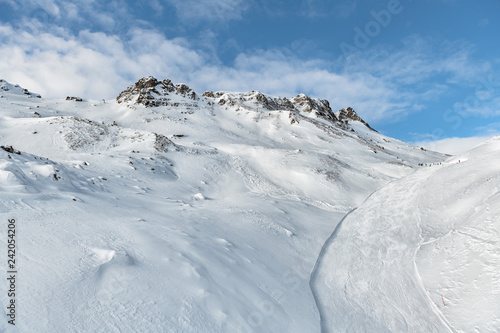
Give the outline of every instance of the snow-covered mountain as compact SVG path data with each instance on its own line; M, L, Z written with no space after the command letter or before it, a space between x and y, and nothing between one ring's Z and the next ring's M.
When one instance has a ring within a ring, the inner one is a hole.
M378 134L349 107L334 113L327 101L301 95L291 98L276 97L257 92L195 92L186 85L147 76L125 90L114 100L45 99L22 88L0 81L0 211L5 219L17 219L18 317L15 327L2 320L0 329L23 332L274 332L362 331L375 326L386 332L421 327L429 332L447 330L466 331L475 324L482 333L498 328L498 275L498 250L494 250L498 235L498 177L496 168L479 168L495 159L498 146L490 142L459 165L439 154ZM465 316L464 302L473 302L480 308L495 305L473 324ZM443 214L442 206L453 207L454 190L470 193L476 189L482 193ZM482 257L470 269L485 269L471 289L466 287L470 273L467 258ZM491 201L487 215L479 214L482 200ZM453 250L447 243L459 236L461 247ZM478 182L488 175L488 195ZM9 300L5 292L0 297L5 310ZM454 251L468 254L457 260ZM441 294L448 303L440 308ZM477 250L481 244L489 248L482 252ZM478 225L480 235L470 231ZM6 235L0 242L7 247ZM462 175L465 183L455 181ZM466 177L473 169L475 177Z

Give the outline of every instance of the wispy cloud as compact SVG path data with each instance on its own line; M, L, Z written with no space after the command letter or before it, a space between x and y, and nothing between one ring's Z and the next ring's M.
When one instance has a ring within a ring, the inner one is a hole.
M495 122L493 123L489 123L488 125L475 128L475 130L477 133L481 133L483 135L497 136L500 132L500 122Z
M350 71L367 70L377 76L389 78L397 84L410 85L420 82L427 83L427 79L439 75L446 75L446 83L464 83L482 74L488 73L492 68L488 62L477 62L473 60L474 46L466 42L451 42L425 39L419 36L413 35L403 40L403 46L398 48L383 45L370 48L363 52L351 55L348 59L346 68Z
M200 21L217 22L223 22L241 19L243 13L248 9L248 1L242 0L165 0L176 8L177 14L182 21L194 24Z
M330 19L334 18L339 19L346 19L352 16L352 15L358 7L358 0L341 0L337 1L325 0L299 0L301 1L288 2L281 6L294 11L294 14L311 19L323 18ZM275 4L275 2L271 1L271 5Z
M81 95L86 98L113 98L127 85L147 74L188 83L200 92L204 90L261 90L274 95L289 96L304 92L315 97L328 99L334 108L351 106L358 110L368 122L396 121L411 113L421 111L428 102L437 99L455 84L464 84L490 69L490 64L472 61L473 46L463 42L451 43L432 41L415 36L409 38L398 48L383 46L372 47L351 56L347 67L342 60L326 60L298 54L288 48L241 51L231 64L222 62L217 58L217 48L209 50L204 46L182 38L168 38L161 32L150 27L142 28L133 25L124 32L115 33L112 28L103 32L92 32L88 29L77 32L61 25L32 21L32 30L24 26L0 25L0 51L3 57L0 67L3 78L49 96ZM240 17L245 7L240 0L227 0L215 3L210 1L177 1L170 0L186 15L205 15L204 19L216 20ZM119 1L106 7L80 5L75 8L68 1L52 0L63 14L79 17L93 13L101 17L119 5ZM111 21L106 23L104 17L100 25L124 24ZM494 113L495 98L487 112ZM208 30L205 35L215 40L214 33ZM128 15L129 9L123 7L123 17Z
M132 7L123 0L113 0L104 2L88 1L48 0L26 0L15 2L7 1L10 6L10 23L20 29L35 34L41 31L47 31L61 29L61 28L76 31L84 29L91 29L96 31L117 32L129 27L134 20L132 11ZM160 10L160 3L156 0L149 3L150 6L156 6L156 11Z
M392 46L381 45L372 47L352 55L347 58L344 75L351 77L361 76L366 80L371 80L382 87L389 100L403 107L399 109L394 104L387 104L388 108L380 110L376 113L371 112L374 119L390 119L423 109L423 105L437 101L440 97L458 87L466 87L473 91L482 77L488 76L492 69L492 63L485 61L477 61L474 57L475 49L473 45L462 41L456 42L441 41L427 39L417 36L412 36L403 41L403 47L396 48ZM497 103L489 101L489 108L482 111L491 111Z
M335 13L337 17L342 18L347 18L352 15L355 11L357 7L357 0L341 0L340 3L335 6Z
M154 75L162 78L167 77L188 83L198 90L237 90L241 91L258 89L270 94L289 96L303 92L331 101L334 108L353 106L363 111L368 120L383 118L391 114L398 114L411 107L389 83L368 73L357 73L346 75L327 69L332 64L320 59L304 60L296 57L288 50L274 50L246 52L238 55L232 66L225 66L193 48L185 39L168 39L157 31L134 28L123 38L113 35L83 31L77 36L42 33L38 35L16 32L16 41L0 44L0 51L4 56L0 69L7 80L21 84L46 96L59 97L71 94L81 95L86 98L114 98L126 85L145 75ZM13 27L0 26L0 39L4 40L13 34Z
M470 116L474 116L491 117L500 116L500 96L497 95L493 98L486 100L482 101L478 99L470 102L463 102L455 103L454 108L456 110L464 110L460 114L464 116L464 118ZM500 88L498 88L499 93L500 92Z
M158 74L178 76L184 71L190 71L203 61L198 54L186 47L185 41L181 39L168 40L158 33L139 29L132 29L125 41L114 35L82 31L78 36L70 37L44 33L33 35L27 33L16 32L15 43L1 43L0 50L4 60L0 64L0 71L5 79L24 85L29 88L50 97L60 97L71 94L80 95L90 98L112 98L122 89L126 83L148 74ZM14 31L10 26L0 26L0 40L5 41Z
M490 22L489 21L489 20L485 18L485 19L480 20L479 25L480 27L484 27L488 26Z

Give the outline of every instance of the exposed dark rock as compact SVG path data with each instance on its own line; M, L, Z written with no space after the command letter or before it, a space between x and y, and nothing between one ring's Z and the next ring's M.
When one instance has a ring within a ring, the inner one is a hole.
M203 93L202 96L202 97L215 98L214 93L213 91L207 91Z
M343 109L339 110L338 115L338 119L347 123L348 120L358 121L362 123L371 130L376 131L367 123L355 112L353 108L349 107L347 109Z
M337 118L333 112L330 106L328 101L326 100L313 99L304 94L301 94L289 100L303 112L308 113L312 113L314 112L316 116L333 122L337 122Z
M333 125L347 129L349 121L359 121L375 132L352 108L341 109L337 114L333 112L328 101L310 97L304 94L291 98L275 97L256 91L251 91L244 93L237 93L206 91L202 95L208 105L218 105L226 107L235 107L236 111L255 111L259 112L278 111L289 111L294 113L290 123L300 122L301 117L306 117L317 122L321 119L326 120ZM171 80L167 79L160 81L150 76L142 78L133 85L124 90L116 99L118 103L126 103L141 104L147 107L167 106L185 109L180 113L193 114L192 109L198 107L197 103L200 99L193 90L184 84L173 84ZM175 95L194 101L180 100Z
M203 94L203 97L212 98L221 106L239 106L238 110L243 109L258 111L286 111L297 112L305 116L322 118L331 122L336 122L337 118L331 108L328 101L311 98L303 94L297 96L289 99L282 97L275 97L267 95L257 91L251 91L244 93L214 92L208 91ZM295 116L293 123L299 121ZM252 104L256 107L251 106Z
M178 150L178 146L165 136L160 134L154 133L155 137L155 140L154 147L157 151L162 152L168 152L168 148L171 147L175 149L176 150Z
M142 104L148 107L168 106L170 105L174 106L169 95L174 94L180 95L196 101L199 99L195 92L185 84L173 84L171 80L167 79L160 81L150 75L149 77L142 78L133 85L129 87L119 94L116 100L119 103L133 102L137 104Z
M83 100L82 98L78 97L73 97L67 96L66 99L67 101L71 101L82 102Z
M9 153L14 153L20 155L21 155L21 152L16 150L11 146L0 146L0 148L8 152Z

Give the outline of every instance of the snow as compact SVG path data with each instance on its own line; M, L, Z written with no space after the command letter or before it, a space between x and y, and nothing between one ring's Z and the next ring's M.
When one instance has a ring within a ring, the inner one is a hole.
M322 327L325 332L349 331L428 332L497 332L500 326L499 310L500 252L497 245L500 232L499 211L500 207L498 179L500 175L498 166L491 162L500 159L500 139L496 138L462 156L450 159L444 164L422 169L377 191L342 221L324 247L312 276L311 285L316 297L322 318Z
M422 249L418 254L416 262L425 287L429 292L434 303L447 318L452 329L465 332L497 332L500 326L500 270L500 253L498 249L498 242L500 238L500 191L499 182L500 173L497 165L491 161L498 161L500 149L500 138L497 137L457 158L462 162L456 164L456 158L444 169L436 171L427 181L425 189L427 194L420 199L422 215Z
M0 331L25 332L298 332L345 331L377 326L381 330L469 330L473 325L483 332L498 327L498 302L498 250L494 250L498 235L498 179L495 175L496 141L477 148L475 153L433 167L419 168L418 163L441 163L445 157L384 136L355 121L341 126L323 119L285 110L267 110L245 99L239 104L237 96L257 97L257 93L232 95L236 105L220 105L205 97L194 100L174 92L163 98L169 103L151 109L138 104L95 101L80 102L29 97L21 87L21 94L2 90L0 102L0 144L20 152L16 154L0 149L0 211L4 219L17 219L19 283L18 288L18 316L15 328L0 320ZM453 192L446 192L448 180L459 193L477 193L455 205ZM463 308L466 301L476 304L473 313ZM449 218L443 221L443 204L456 210L447 211ZM455 253L473 250L468 257L456 258ZM2 305L8 304L7 293L0 293ZM439 303L441 293L447 303L444 310ZM470 319L480 308L482 316ZM471 277L470 269L483 272ZM434 194L427 197L426 185ZM6 236L0 242L6 248Z

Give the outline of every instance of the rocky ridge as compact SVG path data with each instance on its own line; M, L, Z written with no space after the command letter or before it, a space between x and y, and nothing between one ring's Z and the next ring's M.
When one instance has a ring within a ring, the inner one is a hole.
M194 107L198 106L197 102L204 98L209 105L217 104L221 106L235 107L237 111L290 111L291 123L297 122L292 114L300 115L309 118L319 118L340 126L346 125L348 120L358 121L373 130L352 108L342 109L335 114L332 110L328 101L324 99L311 98L303 93L291 98L271 96L257 91L250 91L242 93L221 91L217 92L209 91L204 92L200 98L191 88L184 84L173 84L171 80L167 79L160 81L151 76L142 78L133 85L122 91L116 99L118 103L141 104L147 107L172 106L182 106ZM179 101L175 96L184 97L183 101Z
M199 99L195 92L185 84L173 84L171 80L167 79L160 81L150 75L149 77L142 78L132 86L130 86L122 92L119 95L115 100L119 103L124 103L131 102L137 104L142 104L147 107L170 106L170 105L177 106L169 96L174 95L179 95L194 101L200 100Z
M358 121L362 123L370 129L375 131L372 127L359 116L355 111L355 110L350 107L346 108L348 109L342 109L337 112L337 117L339 121L342 121L346 123L350 120L353 121Z

